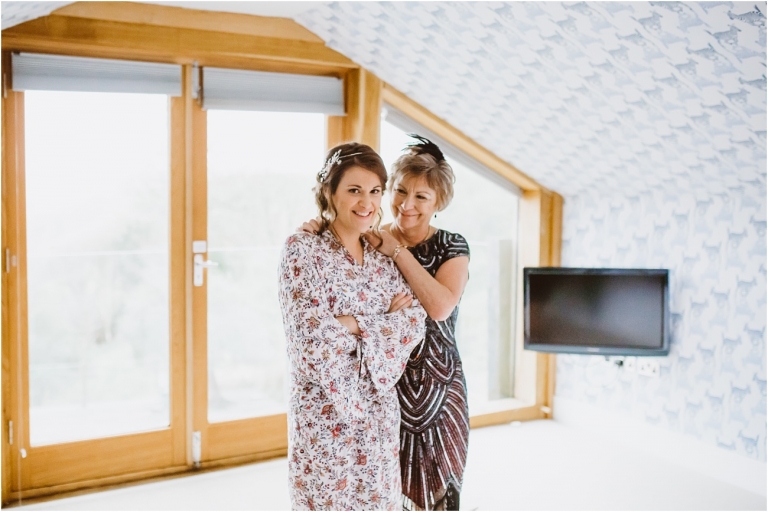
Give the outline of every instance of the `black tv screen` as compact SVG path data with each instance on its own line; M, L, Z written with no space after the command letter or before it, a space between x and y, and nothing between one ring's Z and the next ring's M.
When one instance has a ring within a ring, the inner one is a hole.
M660 356L669 354L668 309L668 269L598 269L549 267L551 268L524 268L524 345L526 349L547 352L617 355Z

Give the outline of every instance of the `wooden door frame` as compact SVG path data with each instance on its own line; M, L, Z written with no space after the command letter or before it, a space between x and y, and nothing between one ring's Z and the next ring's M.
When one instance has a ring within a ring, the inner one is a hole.
M208 421L208 394L207 305L208 275L204 276L203 286L191 286L191 325L193 361L193 407L192 430L201 433L201 467L218 466L257 461L287 454L287 413L213 423ZM207 165L207 112L195 101L190 104L192 139L191 170L191 238L185 246L189 248L187 260L191 258L192 240L208 240Z
M11 364L27 352L16 353L12 339L18 339L10 308L3 307L3 503L78 490L193 470L191 435L195 430L203 434L202 468L224 466L278 456L287 453L287 423L286 414L208 425L205 403L207 363L200 333L205 327L204 315L192 315L192 307L205 291L192 285L191 240L200 239L199 224L192 218L205 204L204 180L205 172L205 114L192 97L192 64L343 77L357 65L323 45L313 34L289 20L211 13L193 20L203 28L167 27L147 20L160 13L168 20L184 21L190 10L132 3L129 12L120 3L76 3L50 15L4 30L2 39L4 84L10 84L10 51L22 51L183 64L183 96L170 101L171 129L171 181L170 216L171 286L172 386L172 435L165 431L78 442L78 456L64 464L51 463L64 445L27 450L31 458L41 450L49 464L22 473L29 477L21 483L22 492L12 481L17 459L14 455L22 445L8 445L8 420L14 421L17 437L21 429L14 410L20 408L12 383L22 373L23 363ZM11 159L23 136L23 113L16 115L13 106L23 106L23 94L8 90L3 106L3 248L18 245L12 241L25 233L13 222L17 198L9 193L15 185L16 167ZM21 254L15 275L3 274L3 300L6 307L12 302L26 306L24 298L9 300L24 262ZM77 465L91 454L108 455L113 470L117 461L119 474L104 467L95 472ZM219 31L221 18L242 20L243 33L231 34ZM146 456L155 441L168 449L164 458ZM125 448L109 454L108 445L115 440ZM275 33L287 33L296 40L278 40ZM117 22L108 18L120 10Z
M107 485L114 482L157 476L186 468L184 430L184 388L178 384L184 382L184 341L178 315L171 314L169 322L170 389L169 400L169 426L148 432L33 447L29 438L29 399L28 342L27 289L26 225L24 147L24 93L5 88L3 100L3 151L3 201L4 245L14 265L4 264L3 281L4 286L3 391L4 430L3 451L10 463L4 466L4 492L7 500L23 499L97 485ZM178 192L172 169L177 166L172 135L171 167L169 171L171 203ZM169 251L169 272L182 267L178 259L184 255L171 245ZM178 311L180 297L170 289L170 311ZM171 133L181 121L174 109L169 109ZM3 69L4 84L12 83L8 64ZM8 422L13 421L13 445L9 444ZM9 64L9 55L4 51L3 62ZM172 240L177 229L169 225ZM27 457L21 455L23 449Z
M173 459L150 470L75 481L14 494L11 487L13 452L19 445L8 445L8 423L15 405L13 360L22 354L12 353L14 337L19 335L13 322L10 299L20 291L12 273L3 272L2 351L3 419L1 427L3 504L19 496L30 497L187 471L192 467L191 432L207 427L204 437L229 448L203 454L202 467L226 465L284 454L287 432L264 445L254 445L244 451L231 449L253 433L254 424L233 422L229 435L207 424L191 407L208 388L195 390L193 382L200 384L208 365L198 356L202 350L195 342L192 306L196 291L192 285L192 262L191 243L194 238L192 212L198 201L193 180L201 173L200 113L191 92L192 65L222 67L340 77L344 79L347 115L328 118L327 145L356 139L378 149L382 101L399 101L398 107L446 139L524 190L521 206L528 216L521 221L521 244L530 248L529 259L520 259L521 264L548 266L559 264L562 206L562 198L503 160L351 60L325 46L318 37L291 20L121 2L78 2L56 10L51 15L2 30L3 72L9 71L8 51L20 51L183 64L184 96L171 100L171 181L174 192L171 196L171 329L173 357L170 372L183 375L183 386L171 387L177 408L172 411L172 421L185 423L183 434L167 440L172 446ZM10 222L8 212L18 207L10 191L15 170L14 150L22 133L11 103L18 93L9 92L3 99L2 248L13 247L24 234ZM529 407L471 418L472 427L551 416L552 393L554 389L554 355L530 354L535 360L535 403ZM199 406L195 409L207 416L207 410Z

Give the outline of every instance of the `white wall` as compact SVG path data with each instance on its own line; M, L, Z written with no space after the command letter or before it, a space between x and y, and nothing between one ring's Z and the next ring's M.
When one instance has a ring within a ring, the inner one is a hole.
M661 268L670 268L671 330L671 354L659 359L661 370L659 378L645 377L604 363L604 357L558 355L556 395L569 405L571 416L581 403L584 414L609 413L636 420L641 424L659 427L643 433L668 431L713 447L764 463L766 459L766 193L764 181L736 182L714 194L703 189L677 193L662 187L622 196L604 196L596 192L566 198L564 213L563 266ZM637 439L638 446L651 439Z

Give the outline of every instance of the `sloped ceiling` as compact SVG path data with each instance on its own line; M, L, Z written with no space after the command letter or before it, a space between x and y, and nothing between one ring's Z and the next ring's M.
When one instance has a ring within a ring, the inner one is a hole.
M527 2L297 2L224 2L227 11L289 16L323 38L328 46L348 56L548 187L570 196L586 190L623 191L653 188L720 190L724 187L765 186L766 124L766 3L714 2L703 3L657 2L590 3ZM2 2L3 23L39 16L66 2ZM170 5L216 10L215 2L155 2Z
M1 25L3 29L49 14L54 10L73 2L47 2L25 1L12 1L6 2L4 1L0 3L0 9Z
M712 189L738 185L742 181L765 183L766 116L766 43L765 4L652 2L613 3L505 2L332 2L300 14L295 19L325 40L328 46L348 56L545 185L569 196L587 189L631 191L648 187L681 188L703 185Z

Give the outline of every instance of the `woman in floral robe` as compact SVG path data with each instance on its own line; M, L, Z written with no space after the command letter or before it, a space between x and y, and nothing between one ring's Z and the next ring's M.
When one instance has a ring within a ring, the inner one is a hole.
M412 298L411 292L392 260L377 251L361 236L380 217L380 199L386 183L386 169L377 154L367 146L353 143L335 147L318 178L316 197L323 222L321 236L299 233L286 239L279 272L281 301L290 367L289 438L289 474L292 508L296 509L359 510L395 510L401 507L401 480L399 462L400 408L395 388L413 348L424 338L426 312Z

